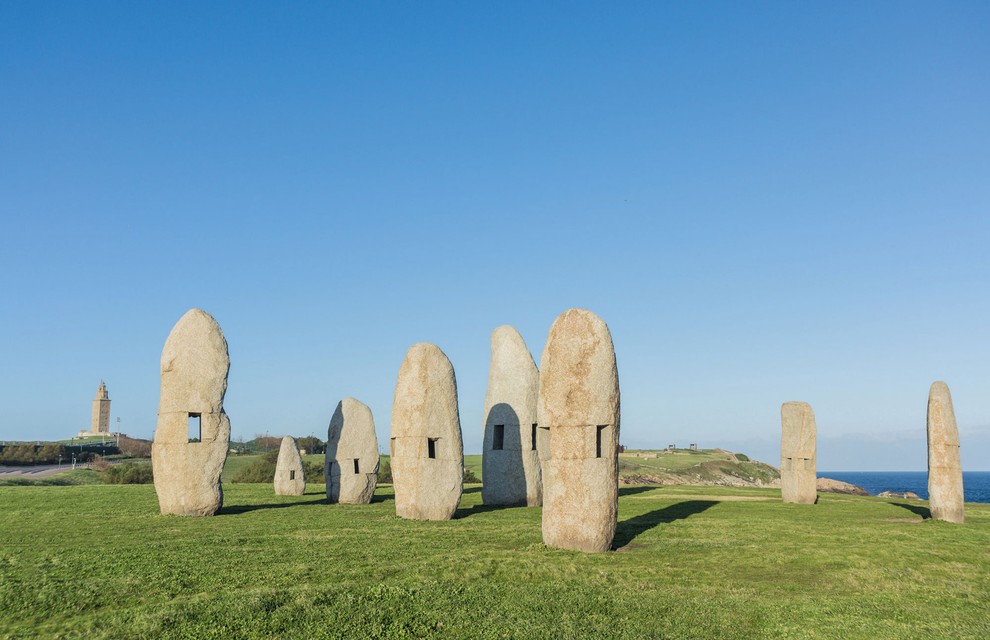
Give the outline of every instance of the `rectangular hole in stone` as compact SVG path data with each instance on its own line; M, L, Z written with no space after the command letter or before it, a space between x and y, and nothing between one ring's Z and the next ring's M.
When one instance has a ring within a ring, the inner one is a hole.
M504 447L504 425L494 425L492 450L502 450Z
M538 424L533 422L531 432L531 450L536 451L537 449L537 434Z
M596 458L602 458L602 442L603 434L608 425L600 425L596 427Z
M432 459L436 459L436 446L437 438L428 438L428 458Z
M295 480L295 470L290 470L289 473L289 479L291 480Z
M359 468L359 459L354 459L353 462L354 471L355 475L360 473Z
M202 438L201 413L188 413L187 442L192 443L201 442Z

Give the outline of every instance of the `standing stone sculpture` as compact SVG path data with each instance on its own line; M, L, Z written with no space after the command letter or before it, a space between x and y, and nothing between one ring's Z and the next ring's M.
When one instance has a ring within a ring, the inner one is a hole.
M152 448L154 483L162 514L202 516L213 515L222 507L223 496L220 478L229 447L230 423L223 406L229 368L228 347L220 327L214 318L200 309L191 309L177 322L166 340L161 359L161 387L158 420Z
M436 345L418 342L409 349L399 371L393 406L390 443L391 461L397 515L404 518L426 520L446 520L453 517L462 494L463 480L463 453L454 370L447 357Z
M491 359L485 405L485 416L483 442L483 481L482 498L485 505L515 505L538 506L542 504L542 482L540 462L540 450L546 447L545 431L538 430L537 415L537 403L539 392L539 371L520 334L511 326L506 325L496 328L491 337Z
M960 458L960 443L951 395L946 383L938 381L931 384L927 414L928 474L929 506L932 518L959 524L964 523L964 500L962 472Z
M781 450L781 494L784 503L814 504L817 498L816 451L816 427L814 414L810 405L804 402L785 402L781 408L782 429Z
M302 496L305 491L305 482L303 462L296 440L290 436L286 435L282 439L276 464L274 479L274 489L276 495L285 496Z
M330 503L369 504L377 487L379 462L378 444L371 409L356 399L348 397L339 402L329 424L324 466L327 498Z
M592 312L580 309L570 309L559 316L551 327L541 359L538 410L539 429L549 429L548 455L542 460L544 505L542 516L543 541L547 546L591 552L607 551L611 546L617 523L619 423L620 419L620 395L615 354L610 333L606 324Z

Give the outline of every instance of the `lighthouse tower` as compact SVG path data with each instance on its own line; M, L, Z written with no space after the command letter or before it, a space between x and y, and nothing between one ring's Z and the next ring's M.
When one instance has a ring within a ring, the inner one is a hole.
M105 383L101 380L96 396L92 404L92 419L91 432L95 434L104 433L109 433L110 413L110 401Z

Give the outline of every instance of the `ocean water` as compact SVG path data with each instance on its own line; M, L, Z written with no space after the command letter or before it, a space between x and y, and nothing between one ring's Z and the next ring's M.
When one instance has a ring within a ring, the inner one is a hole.
M928 499L928 476L926 471L918 472L818 472L818 477L826 477L860 486L873 495L886 491L902 492L909 491L913 492L923 499ZM990 503L990 472L967 472L963 471L964 502Z

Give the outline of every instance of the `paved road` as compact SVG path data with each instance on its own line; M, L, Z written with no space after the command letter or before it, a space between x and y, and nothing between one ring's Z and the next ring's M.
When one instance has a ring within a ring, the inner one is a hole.
M71 462L60 465L7 466L0 465L0 478L24 477L25 478L41 478L53 475L64 471L71 470L72 466ZM86 465L81 465L77 464L77 468L86 468Z

